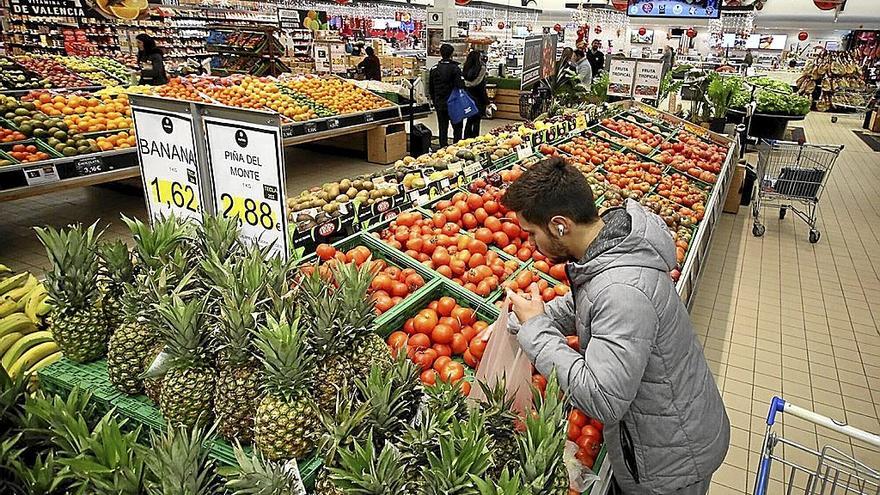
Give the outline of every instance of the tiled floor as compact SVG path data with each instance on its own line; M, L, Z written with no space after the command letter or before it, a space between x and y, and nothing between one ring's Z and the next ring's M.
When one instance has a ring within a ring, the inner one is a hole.
M849 130L859 126L855 119L843 118L833 125L827 114L810 114L804 125L808 142L841 144L846 146L832 173L820 207L821 241L814 245L807 242L808 227L793 214L780 221L776 212L770 209L764 218L767 229L763 238L753 238L747 208L741 208L739 215L724 215L712 241L710 257L698 290L691 317L722 392L733 428L730 451L723 467L716 473L710 494L752 493L770 399L776 394L795 404L874 433L880 432L880 278L880 202L876 193L880 185L880 154L873 152ZM880 470L880 451L869 449L867 444L789 416L776 432L814 450L829 444ZM780 493L789 473L780 466L772 472L770 493ZM782 455L792 461L815 466L816 459L787 446ZM802 487L805 479L801 474L795 478L794 487Z
M767 231L763 238L753 238L746 207L737 215L724 215L719 223L691 316L725 400L733 428L729 455L713 481L712 494L752 492L770 397L779 395L796 404L875 433L880 432L880 277L880 153L871 152L851 131L859 122L847 117L832 125L827 114L810 114L804 124L808 141L818 143L842 143L847 145L830 178L820 209L821 242L814 245L807 242L807 227L792 214L780 222L772 210L766 217ZM46 224L61 225L74 221L91 222L98 218L112 222L108 235L128 237L118 218L120 213L144 216L143 201L139 193L129 194L102 188L91 188L0 204L0 263L42 271L46 265L45 255L34 237L30 226ZM356 159L296 150L288 156L288 189L294 191L351 174L367 172L375 166ZM784 418L779 433L812 449L829 444L880 470L880 453L860 442L792 418ZM770 493L781 493L788 472L773 471ZM814 465L815 461L786 446L783 456L793 461ZM484 121L484 131L506 121ZM795 486L803 486L803 477L796 479ZM433 119L426 119L429 126L434 127Z

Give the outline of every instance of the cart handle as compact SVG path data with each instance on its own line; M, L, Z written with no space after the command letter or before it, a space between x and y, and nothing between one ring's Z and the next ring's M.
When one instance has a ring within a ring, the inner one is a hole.
M825 427L846 435L852 438L855 438L870 444L876 447L880 447L880 435L867 432L851 426L844 422L838 421L809 410L802 408L775 396L771 402L766 422L768 426L772 426L775 421L777 413L787 413L808 421Z

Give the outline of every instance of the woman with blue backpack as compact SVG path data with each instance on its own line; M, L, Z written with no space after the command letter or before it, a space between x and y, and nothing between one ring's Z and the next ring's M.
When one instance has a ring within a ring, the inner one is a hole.
M448 145L448 129L451 121L449 112L448 101L454 90L463 88L462 72L458 62L451 59L455 48L448 44L443 44L440 48L441 60L431 69L429 77L429 92L437 113L439 146L444 147ZM452 121L453 137L453 144L461 140L464 123L462 119L456 123Z
M473 116L467 118L464 130L464 138L476 138L480 133L480 126L481 118L484 114L489 102L488 92L486 87L487 67L483 59L483 53L479 50L472 50L468 55L463 68L464 84L467 92L476 105L477 109L477 113Z

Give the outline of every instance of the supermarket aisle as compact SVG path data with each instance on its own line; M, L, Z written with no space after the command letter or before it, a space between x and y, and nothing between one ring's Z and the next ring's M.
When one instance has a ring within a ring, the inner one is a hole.
M712 243L711 254L694 304L693 320L723 394L733 428L730 453L713 480L712 494L752 493L770 397L777 394L794 403L875 433L880 432L878 417L880 410L880 261L877 257L880 241L880 155L871 151L849 130L860 126L856 119L845 118L831 125L829 115L812 113L804 123L808 143L843 143L846 147L836 165L820 207L821 242L812 246L807 239L808 227L790 213L782 222L772 210L766 217L767 232L763 238L752 238L750 218L743 207L737 216L724 214ZM880 468L880 453L861 443L793 418L783 419L782 435L812 448L831 445L871 466ZM773 472L769 493L781 493L788 474L780 468ZM789 449L785 453L792 461L815 464L816 460ZM803 487L803 479L798 477L795 486Z

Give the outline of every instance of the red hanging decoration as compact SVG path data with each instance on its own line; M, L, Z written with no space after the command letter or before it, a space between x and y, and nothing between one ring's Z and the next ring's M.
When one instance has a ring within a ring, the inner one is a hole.
M558 32L557 33L562 31L562 26L558 23L554 25L554 31Z
M596 26L594 29L595 34L601 34L602 30L601 26Z
M498 27L498 29L504 29L505 27L505 23L503 21L499 21L497 25Z
M798 33L798 40L802 41L806 41L808 38L809 37L807 32L806 31L802 31Z
M839 6L844 2L841 0L813 0L816 7L822 10L833 10Z
M640 27L638 30L638 34L641 36L643 36L645 35L647 31L645 27Z
M612 0L611 2L613 7L617 10L620 11L626 11L627 9L628 4L628 0Z
M346 4L350 2L350 0L335 0L336 3L341 4Z
M697 31L693 28L689 28L686 32L687 37L691 38L695 38L697 35Z
M464 6L468 5L471 1L472 0L455 0L456 5L463 6Z

